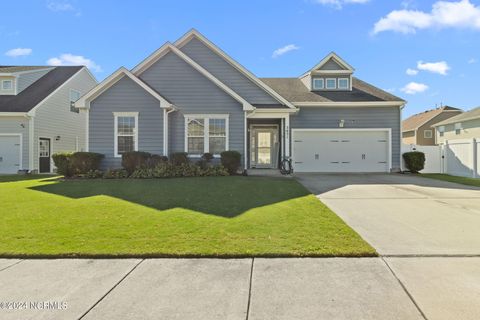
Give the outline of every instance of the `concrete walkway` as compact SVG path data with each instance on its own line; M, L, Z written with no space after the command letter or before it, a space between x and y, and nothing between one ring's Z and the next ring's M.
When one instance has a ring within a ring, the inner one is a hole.
M345 258L257 259L115 259L14 260L0 259L0 319L233 319L289 319L477 319L480 312L480 258Z

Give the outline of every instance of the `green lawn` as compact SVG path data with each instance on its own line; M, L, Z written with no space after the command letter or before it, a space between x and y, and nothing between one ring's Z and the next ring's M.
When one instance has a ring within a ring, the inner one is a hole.
M446 174L421 174L420 176L433 179L457 183L465 185L480 187L480 179L477 179L465 177L453 176Z
M240 256L371 256L376 254L374 249L330 210L293 179L250 177L219 177L142 180L85 180L63 181L52 178L27 177L27 181L5 177L0 177L1 218L0 223L0 256L20 256L24 255L51 256L219 256L227 257Z

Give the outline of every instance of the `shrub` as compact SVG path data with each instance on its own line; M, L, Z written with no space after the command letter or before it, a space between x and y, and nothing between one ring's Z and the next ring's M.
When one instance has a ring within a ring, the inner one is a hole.
M173 165L178 166L183 165L181 164L186 164L189 162L188 155L186 152L176 152L178 153L173 153L171 156L171 161Z
M89 170L84 176L84 178L89 179L93 179L102 178L104 174L102 171L98 170Z
M73 176L74 173L71 166L71 157L73 153L56 153L52 155L52 156L54 163L57 169L57 173L58 173L65 176L65 177L69 177Z
M115 179L128 178L129 174L128 173L125 169L115 169L111 170L107 170L103 175L103 178L106 179Z
M214 159L214 155L211 153L204 153L201 158L208 163L212 162L210 161Z
M164 162L153 168L140 168L134 171L130 178L144 179L159 178L182 177L189 177L212 176L228 176L228 171L224 167L220 165L216 166L210 166L204 169L194 164L190 163L186 163L176 166L171 163Z
M146 152L137 151L133 151L131 152L127 152L122 154L122 166L129 174L133 173L136 169L147 165L147 163L151 157L152 156L150 153Z
M407 152L403 154L403 158L405 161L406 166L409 171L413 173L417 173L422 170L424 169L425 159L425 154L422 152L416 151L412 151L414 152Z
M104 155L102 154L90 152L76 152L71 155L70 160L70 164L74 175L85 174L91 171L95 171L99 169L101 160L103 159Z
M168 162L168 157L164 156L156 155L151 155L149 159L147 160L146 167L150 168L154 168L161 163L165 163Z
M237 151L225 151L221 153L221 163L226 169L230 175L232 175L236 174L241 164L241 154Z

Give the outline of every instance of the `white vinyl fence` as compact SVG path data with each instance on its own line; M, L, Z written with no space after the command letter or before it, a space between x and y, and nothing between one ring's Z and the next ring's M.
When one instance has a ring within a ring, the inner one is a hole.
M430 146L402 145L402 153L413 151L419 151L425 153L426 162L424 170L420 171L423 173L444 173L452 175L469 177L480 178L480 138L478 139L467 139L451 140L445 141L445 144L437 146ZM406 169L405 164L402 158L402 169Z

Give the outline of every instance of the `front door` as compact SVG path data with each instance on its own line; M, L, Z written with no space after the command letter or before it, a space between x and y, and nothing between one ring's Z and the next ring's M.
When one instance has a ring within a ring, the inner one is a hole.
M39 141L39 172L42 173L49 173L51 170L50 166L51 160L50 161L51 149L51 143L50 139L46 138L40 138Z
M276 168L278 163L279 154L279 150L278 127L264 126L266 127L253 127L251 131L251 168Z

